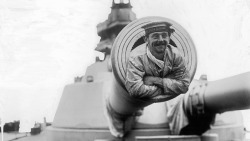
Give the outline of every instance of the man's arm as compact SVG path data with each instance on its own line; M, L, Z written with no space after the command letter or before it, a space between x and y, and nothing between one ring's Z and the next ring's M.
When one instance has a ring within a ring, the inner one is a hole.
M172 71L167 77L163 78L163 85L164 93L167 94L167 93L174 94L182 94L187 92L188 90L189 85L191 81L191 78L190 73L187 68L187 65L184 58L177 49L173 51L174 53L173 62L173 66Z
M162 89L152 85L146 85L143 80L143 78L145 74L144 66L143 66L141 58L130 58L128 61L127 67L127 71L126 76L125 85L130 95L136 98L152 98L163 93L163 91Z
M174 59L173 64L173 68L171 73L167 75L168 76L164 78L156 77L150 78L154 85L159 86L157 87L163 88L164 92L164 94L169 95L176 95L176 96L183 93L186 93L188 90L189 85L191 80L189 72L186 67L185 61L183 57L181 56L179 52L174 52L176 53L173 59Z
M190 82L190 76L189 72L186 68L185 60L178 50L174 49L173 50L173 58L171 58L173 63L173 67L171 73L169 74L165 77L164 78L151 76L146 76L144 79L145 84L152 84L157 86L163 89L164 91L163 95L171 95L176 96L182 93L186 93L188 90L188 89Z
M160 88L164 89L164 86L166 91L166 87L170 92L171 89L175 90L175 91L166 93L167 92L163 93L162 94L152 98L152 101L157 102L161 102L170 100L174 98L180 94L181 94L180 92L176 91L176 90L176 89L171 86L172 87L165 86L167 85L169 85L165 83L165 85L163 80L167 78L163 78L152 76L146 76L144 79L144 83L148 85L155 85L159 87ZM179 82L173 79L168 79L173 81L172 85L176 85L177 84L173 84L177 82L177 83ZM181 91L184 93L185 93L185 91ZM178 87L178 84L177 85Z

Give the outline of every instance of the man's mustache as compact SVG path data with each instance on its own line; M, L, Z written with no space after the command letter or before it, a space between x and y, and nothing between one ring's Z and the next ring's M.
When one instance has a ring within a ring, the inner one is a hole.
M167 45L167 42L165 41L156 41L152 43L153 45L154 46Z

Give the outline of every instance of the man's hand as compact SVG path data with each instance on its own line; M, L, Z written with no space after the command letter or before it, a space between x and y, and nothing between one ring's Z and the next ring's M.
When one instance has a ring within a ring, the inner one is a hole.
M162 78L158 77L150 76L144 76L143 81L145 85L149 85L150 86L154 85L159 87L162 88L163 88L163 82Z
M154 85L155 79L155 77L153 76L144 76L143 79L144 84L146 85L150 85L150 86Z

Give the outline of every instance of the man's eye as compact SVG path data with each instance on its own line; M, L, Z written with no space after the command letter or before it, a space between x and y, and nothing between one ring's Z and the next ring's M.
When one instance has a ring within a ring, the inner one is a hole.
M165 33L166 34L162 34L162 38L167 38L168 35Z
M154 35L153 38L159 38L159 35Z

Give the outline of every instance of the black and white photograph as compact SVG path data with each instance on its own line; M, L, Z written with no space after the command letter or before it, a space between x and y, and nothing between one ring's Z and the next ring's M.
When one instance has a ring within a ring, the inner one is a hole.
M250 141L250 0L88 0L0 0L0 132L0 141Z

